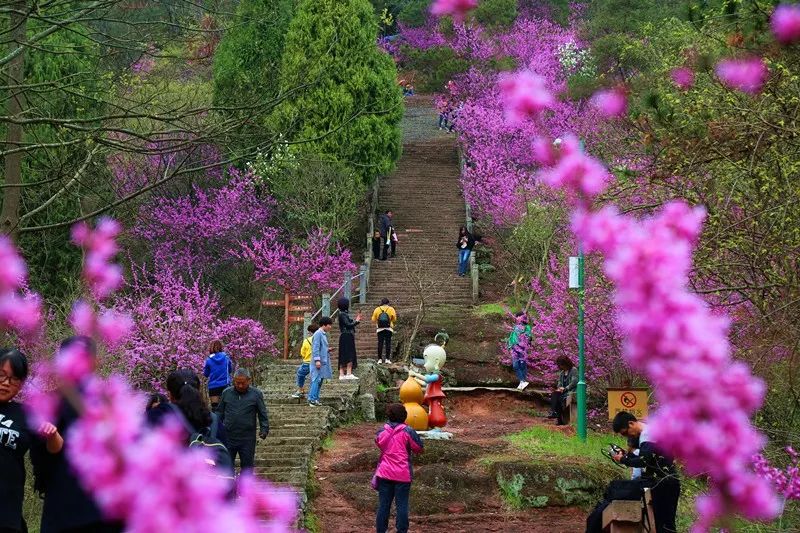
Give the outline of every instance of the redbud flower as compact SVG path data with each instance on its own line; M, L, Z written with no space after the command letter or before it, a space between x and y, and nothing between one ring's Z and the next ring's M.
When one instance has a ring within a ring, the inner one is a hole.
M445 16L449 15L453 17L454 21L460 22L464 20L468 12L476 8L478 3L477 0L434 0L430 10L431 14L435 16Z
M551 92L547 89L543 78L533 73L526 71L503 75L498 82L501 99L503 100L506 116L511 122L518 122L535 117L542 111L555 105L555 99Z
M794 4L780 4L774 11L771 20L771 28L777 40L783 44L790 44L800 40L800 5Z
M24 282L27 274L25 264L10 239L5 236L0 236L0 291L5 291L18 289Z
M69 317L69 323L76 334L84 336L92 336L95 328L95 317L94 312L90 305L83 300L77 300L74 304Z
M722 83L730 88L751 94L755 94L761 91L762 87L766 80L769 73L767 66L761 58L755 57L744 59L729 59L720 61L717 65L716 72Z
M693 86L694 82L694 72L690 69L686 67L679 67L671 70L671 77L675 85L682 90L687 90Z
M593 105L604 115L610 117L619 117L624 115L627 111L627 99L623 90L619 88L602 90L594 94L591 100Z
M94 355L90 352L85 344L81 342L77 342L59 351L55 359L54 368L59 378L68 383L73 385L82 381L93 371L94 365Z
M110 347L114 347L127 338L133 328L133 322L130 316L126 314L118 313L113 310L105 310L97 319L97 332L100 338Z

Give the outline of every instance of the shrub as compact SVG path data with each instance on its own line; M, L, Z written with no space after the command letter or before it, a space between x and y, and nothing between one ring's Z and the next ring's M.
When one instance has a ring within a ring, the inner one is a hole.
M405 69L416 71L419 75L417 86L417 91L428 92L434 92L441 91L450 80L458 74L467 71L470 66L469 61L458 57L455 51L448 47L432 47L424 50L407 47L403 47L403 55L406 59L404 65Z

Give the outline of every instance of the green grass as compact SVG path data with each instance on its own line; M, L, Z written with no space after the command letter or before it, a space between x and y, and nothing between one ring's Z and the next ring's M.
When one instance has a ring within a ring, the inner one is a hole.
M314 513L307 509L304 516L304 526L305 530L309 533L322 533L322 525L318 517Z
M334 440L332 436L333 435L328 435L323 438L323 439L321 443L321 448L326 451L331 450L334 446Z
M611 443L624 447L626 442L621 438L611 434L589 433L586 442L582 442L575 436L566 435L560 432L552 431L544 426L535 426L526 430L506 437L515 447L534 456L563 457L578 457L586 459L606 462L610 461L599 453Z
M505 315L508 308L505 304L501 303L489 303L487 304L482 304L474 308L473 312L477 315L483 317L490 315Z

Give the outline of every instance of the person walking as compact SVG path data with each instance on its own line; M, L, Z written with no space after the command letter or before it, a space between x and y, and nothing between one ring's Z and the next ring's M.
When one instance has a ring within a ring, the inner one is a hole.
M387 210L379 219L379 228L381 239L381 260L386 260L389 250L391 242L392 219L393 215L392 210Z
M311 323L306 330L309 334L303 341L300 352L302 363L297 367L296 376L297 391L290 397L299 399L305 395L305 382L310 372L312 356L312 342L313 334L319 329L318 325Z
M208 380L208 392L212 410L215 411L219 403L222 391L230 385L233 372L233 364L231 359L223 349L223 343L219 340L215 340L210 343L209 352L210 354L205 362L203 373Z
M557 419L557 425L565 425L563 418L563 410L567 396L576 390L578 381L578 373L577 369L569 358L563 355L556 358L556 364L559 370L559 374L555 390L551 394L551 412L547 418L552 418Z
M383 298L380 305L372 313L371 321L376 324L377 328L376 333L377 334L378 346L377 354L379 363L391 364L391 342L397 317L396 310L391 306L388 298ZM385 357L383 356L384 350L385 346Z
M378 492L379 504L376 516L376 533L387 533L392 501L396 503L396 533L407 533L409 526L409 498L413 472L412 453L419 454L423 453L425 447L416 431L405 424L407 412L405 407L400 403L388 405L387 410L388 423L376 434L375 442L381 452L374 478L373 486Z
M341 297L337 303L338 310L339 340L338 365L339 373L339 379L359 379L352 373L357 367L357 356L355 338L355 330L362 318L359 312L354 320L349 316L350 300L345 297Z
M329 316L324 316L320 319L319 328L312 337L312 362L310 375L311 379L311 384L308 396L308 404L311 406L321 406L320 397L321 389L324 379L332 379L332 371L330 361L328 334L332 327L332 320Z
M481 241L480 237L473 236L467 229L466 227L462 226L459 230L459 236L456 244L459 252L459 259L458 274L460 277L464 277L469 267L469 261L471 254L476 242Z
M530 384L527 380L527 364L525 360L525 354L530 345L531 335L531 328L527 316L524 312L520 312L515 315L515 324L507 343L507 348L511 352L512 362L512 366L520 383L517 388L523 390Z
M23 516L23 507L26 479L26 471L24 457L33 446L42 445L49 454L59 453L63 445L63 439L55 426L49 422L40 425L37 432L32 432L29 427L26 413L21 404L15 401L29 374L29 367L27 357L16 349L2 349L0 353L0 470L3 474L0 483L0 533L18 533L27 532L27 525Z
M251 386L251 374L246 368L238 368L234 374L233 386L227 388L223 391L218 409L218 413L227 433L229 451L233 462L239 455L242 471L252 469L254 465L256 438L256 419L260 428L259 435L262 440L266 438L269 432L269 426L268 415L262 392L258 389Z
M381 252L383 247L383 243L381 237L380 230L375 230L373 235L372 242L372 251L374 259L381 259Z
M391 256L392 258L396 257L396 253L398 240L398 235L394 226L391 226L390 233L390 244Z

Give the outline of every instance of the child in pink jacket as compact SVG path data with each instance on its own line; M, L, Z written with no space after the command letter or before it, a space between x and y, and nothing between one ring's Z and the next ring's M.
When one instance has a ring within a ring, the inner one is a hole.
M377 488L379 496L379 505L376 518L376 533L387 533L392 501L396 502L396 533L407 533L409 525L409 495L413 472L411 453L421 454L425 448L418 434L404 423L407 416L406 408L401 404L391 404L387 408L388 423L377 433L376 442L381 451L381 456L376 470Z

